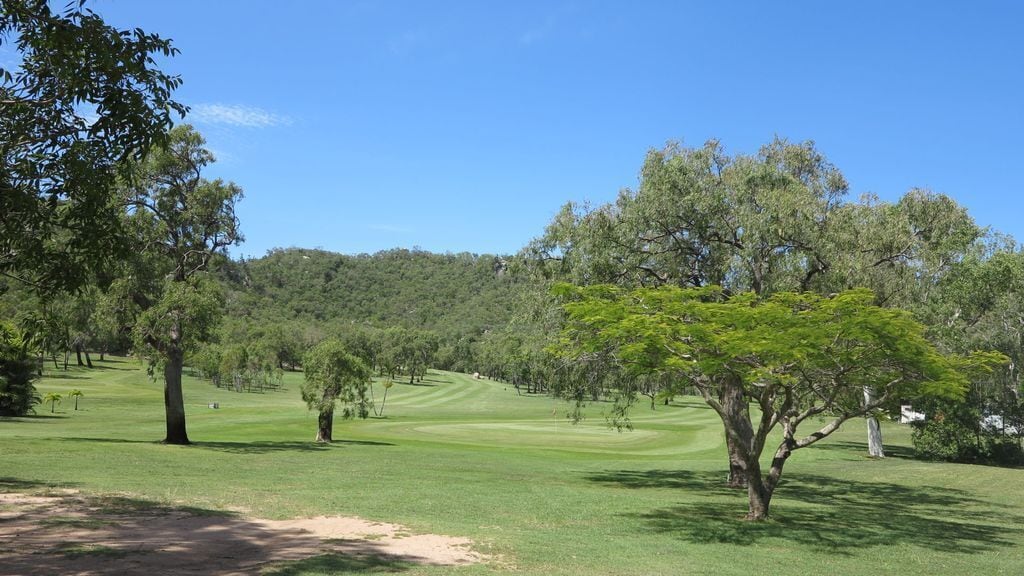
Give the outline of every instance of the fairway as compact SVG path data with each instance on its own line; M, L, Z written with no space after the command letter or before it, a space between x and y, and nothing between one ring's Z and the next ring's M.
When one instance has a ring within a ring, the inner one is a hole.
M724 488L725 456L720 420L696 398L679 398L670 406L638 404L632 414L635 431L619 433L605 426L602 402L587 406L587 419L576 426L566 420L567 404L546 396L519 395L511 385L433 370L419 383L398 382L389 392L383 418L336 422L332 446L313 444L316 421L299 397L300 373L286 373L284 390L260 394L232 392L186 377L185 398L192 446L163 446L162 382L152 381L132 359L112 358L92 370L49 371L37 387L40 393L83 391L78 412L66 398L52 414L47 403L32 417L0 419L0 491L19 492L71 488L93 496L121 496L158 506L185 506L211 514L230 511L273 520L339 515L399 524L418 534L441 534L472 539L474 550L490 558L485 563L454 567L407 564L368 565L337 556L320 556L270 570L270 574L355 574L381 571L408 574L882 574L1024 574L1024 499L1021 470L921 462L909 458L909 429L889 422L885 430L889 459L867 460L862 421L855 421L819 445L796 453L787 468L767 523L745 523L746 495ZM378 406L384 389L375 387Z

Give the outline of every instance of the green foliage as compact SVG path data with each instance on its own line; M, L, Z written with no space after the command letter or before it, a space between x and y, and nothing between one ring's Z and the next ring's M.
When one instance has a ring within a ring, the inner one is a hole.
M195 351L203 341L208 340L215 329L223 308L223 297L216 283L197 274L191 277L188 281L178 282L169 281L165 283L163 293L153 305L140 314L133 328L134 339L139 350L148 350L151 362L159 365L162 361L162 351L173 345L188 351Z
M502 327L511 316L517 285L504 270L504 261L497 256L465 254L434 254L418 250L394 250L353 256L295 248L274 250L262 258L229 264L221 274L228 286L228 310L231 317L258 326L282 325L289 328L299 321L300 331L311 325L318 325L322 331L341 337L360 327L419 329L435 333L442 342L456 342L460 339L477 340L484 332Z
M113 257L128 250L119 224L121 208L113 191L119 162L143 155L171 126L173 113L184 115L187 108L171 99L171 93L182 81L155 68L155 56L170 57L177 53L169 41L139 29L119 30L106 24L98 15L80 6L85 2L72 2L61 12L54 12L49 2L33 0L1 0L0 5L0 45L11 45L19 52L15 69L0 69L0 159L0 214L0 272L17 274L39 290L52 291L77 288Z
M27 414L33 406L41 401L33 383L36 377L36 369L35 362L28 353L27 344L20 333L10 324L0 322L0 416L19 416Z
M742 470L749 486L750 506L748 519L763 520L785 464L793 451L812 445L837 430L847 419L880 409L889 399L927 397L960 399L967 390L969 371L985 372L1006 359L999 353L976 353L962 359L942 354L924 338L924 328L906 312L872 305L875 296L868 290L852 290L828 297L782 292L764 298L748 292L729 296L721 287L689 288L663 287L628 290L607 285L578 288L563 284L556 287L569 319L554 352L571 359L608 354L634 375L666 374L692 384L721 418L729 443L730 461ZM767 474L762 476L760 458L770 433L779 426L783 436ZM830 416L830 421L813 433L801 437L796 433L802 423L816 416ZM873 400L865 399L864 390L872 391ZM755 405L761 416L751 412L749 405Z
M341 414L343 418L366 418L369 413L369 386L371 375L370 369L357 357L349 353L339 340L329 339L322 342L308 351L303 358L304 382L301 390L302 396L309 409L321 412L333 412L337 404L341 404Z
M51 404L51 413L55 412L55 405L62 402L62 395L56 392L49 392L44 396L42 402Z
M69 400L73 398L75 403L74 409L77 411L78 410L79 400L80 398L84 397L83 391L75 389L66 394Z
M976 463L1009 466L1024 466L1024 448L1019 437L1008 435L1001 430L982 425L984 415L979 408L980 402L970 400L966 402L926 402L915 405L916 410L926 410L927 418L923 421L913 423L914 429L912 437L915 453L923 459L967 463Z

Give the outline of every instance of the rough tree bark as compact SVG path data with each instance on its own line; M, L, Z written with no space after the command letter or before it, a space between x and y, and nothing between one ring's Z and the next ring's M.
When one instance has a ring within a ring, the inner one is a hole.
M319 443L328 443L332 442L333 419L333 407L332 409L324 410L319 413L318 420L318 428L315 441Z
M181 327L176 325L171 328L171 339L166 355L166 363L164 369L165 386L164 390L166 422L166 435L164 443L168 444L185 445L190 444L187 434L181 379L183 367L184 353L181 347Z

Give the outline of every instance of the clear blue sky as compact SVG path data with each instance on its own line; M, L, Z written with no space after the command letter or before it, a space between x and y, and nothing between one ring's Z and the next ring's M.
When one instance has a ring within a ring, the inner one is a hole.
M868 191L893 200L913 186L948 194L967 207L978 222L1024 239L1024 181L1020 172L1024 158L1024 2L683 2L433 1L327 2L94 0L89 5L118 27L140 27L173 39L181 54L161 66L184 77L178 98L194 108L189 120L203 132L220 161L208 174L238 182L247 196L238 209L247 242L233 253L260 256L272 247L318 247L348 254L415 245L431 251L512 253L538 234L565 201L607 202L623 187L635 187L644 152L674 139L694 146L718 137L731 152L751 153L776 134L794 140L811 139L848 176L854 197Z

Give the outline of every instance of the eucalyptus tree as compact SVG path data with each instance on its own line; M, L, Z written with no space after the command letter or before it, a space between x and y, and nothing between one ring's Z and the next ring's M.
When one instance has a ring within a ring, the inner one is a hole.
M128 249L120 223L121 208L115 191L119 165L126 160L141 157L155 142L162 141L175 113L183 115L187 109L171 97L181 80L157 69L155 59L177 54L170 41L140 29L120 30L105 23L100 16L83 7L84 1L71 2L60 12L45 0L0 0L0 46L10 45L18 52L13 65L0 67L0 185L0 274L16 277L40 291L54 292L82 287L99 268Z
M336 339L327 339L310 349L303 358L304 380L301 391L302 397L310 410L318 410L318 425L315 441L321 443L330 443L333 438L333 420L337 404L341 404L343 418L365 418L369 415L370 403L368 395L372 373L370 368L360 359L347 351L343 343Z
M133 165L126 190L129 222L141 253L121 288L128 289L126 309L135 308L133 332L137 342L146 351L152 367L163 369L167 444L188 444L181 379L185 353L210 337L220 316L223 302L215 283L203 278L212 260L242 239L235 211L236 202L242 197L242 190L233 183L202 178L202 170L215 160L201 135L188 125L172 129L166 143L158 147L144 160Z
M692 287L719 285L730 291L767 295L780 291L810 291L827 294L859 286L874 289L880 304L907 306L923 293L920 283L933 282L980 233L963 209L946 197L915 189L894 205L867 198L857 202L846 201L849 185L840 171L823 156L811 142L793 143L776 138L752 156L727 154L719 142L713 140L698 148L686 148L676 144L647 153L637 190L622 190L615 202L595 207L566 204L543 233L520 253L520 263L537 277L580 284L613 283L622 286L669 286ZM727 437L731 463L730 484L742 484L737 457ZM869 413L869 442L874 453L881 454L880 434Z

